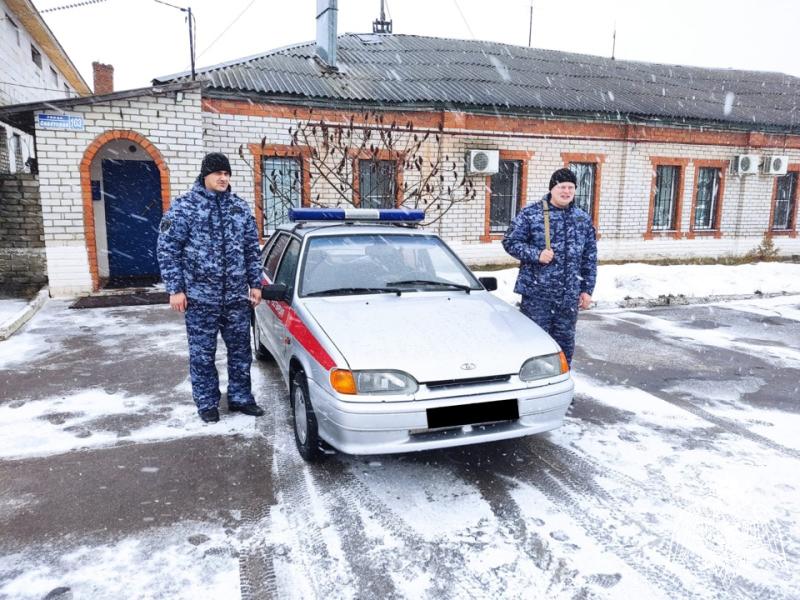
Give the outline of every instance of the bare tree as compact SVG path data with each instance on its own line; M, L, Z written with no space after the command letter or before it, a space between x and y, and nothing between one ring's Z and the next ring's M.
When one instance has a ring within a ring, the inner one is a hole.
M465 176L463 158L450 156L443 151L443 129L441 125L435 130L416 130L411 121L401 125L394 121L388 122L381 113L368 112L357 116L353 113L345 123L313 119L299 120L289 130L291 145L308 158L311 197L310 202L316 206L393 207L420 209L426 210L425 226L441 220L455 205L474 199L477 191L474 182ZM267 190L278 205L278 212L296 204L302 184L299 172L287 173L273 169L262 174ZM262 151L267 143L265 137L261 142ZM241 145L239 155L246 161Z

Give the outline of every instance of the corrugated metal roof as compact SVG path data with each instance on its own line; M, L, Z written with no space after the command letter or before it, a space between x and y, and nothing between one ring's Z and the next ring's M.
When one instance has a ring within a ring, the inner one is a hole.
M198 71L198 77L209 81L211 91L285 96L290 95L314 99L396 105L405 103L419 105L492 108L500 112L548 111L604 115L615 119L623 117L710 121L797 130L800 99L800 78L774 73L643 63L487 42L386 34L368 35L346 34L338 37L338 72L327 71L314 57L314 43L306 43ZM190 80L186 73L153 80L157 83Z

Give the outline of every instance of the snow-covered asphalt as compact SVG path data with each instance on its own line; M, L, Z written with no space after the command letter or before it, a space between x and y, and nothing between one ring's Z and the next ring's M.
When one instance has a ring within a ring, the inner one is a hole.
M200 424L190 403L182 319L162 307L73 310L53 300L22 330L0 345L0 598L716 598L797 598L800 591L800 295L713 304L649 309L599 309L581 315L575 364L577 398L562 429L526 439L426 453L373 457L333 456L320 465L307 466L295 451L285 391L273 365L258 363L252 369L256 394L269 413L261 419L227 415L215 426Z

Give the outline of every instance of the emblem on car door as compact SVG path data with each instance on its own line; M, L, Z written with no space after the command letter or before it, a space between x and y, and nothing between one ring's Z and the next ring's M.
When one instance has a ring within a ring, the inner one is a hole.
M473 363L471 363L467 362L460 365L461 370L474 370L477 366Z

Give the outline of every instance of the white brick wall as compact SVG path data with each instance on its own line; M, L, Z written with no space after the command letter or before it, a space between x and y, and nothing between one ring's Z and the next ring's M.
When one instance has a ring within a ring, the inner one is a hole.
M82 115L86 126L83 132L37 129L36 134L40 149L39 176L48 260L51 293L58 295L71 295L91 291L83 211L83 200L80 176L80 164L89 145L99 136L109 130L126 130L135 132L145 137L158 149L168 168L171 193L173 198L188 189L196 178L204 153L199 92L185 92L181 103L176 102L174 93L161 97L146 96L94 105L79 106L68 112ZM173 131L168 128L179 118L185 125L186 131ZM63 247L69 247L71 252L61 253ZM76 256L82 253L84 257L79 261ZM79 277L77 271L86 270Z
M654 172L651 157L666 157L689 160L683 172L683 194L680 221L682 234L689 232L694 188L695 160L729 161L734 155L747 152L747 148L724 147L684 144L648 143L553 139L517 136L481 136L481 132L460 130L443 136L442 153L460 159L468 148L492 148L504 150L534 152L534 158L528 162L527 202L536 201L546 192L551 172L563 166L562 153L594 153L606 156L601 168L601 188L599 192L600 259L689 258L699 256L740 255L758 245L767 229L775 177L753 174L742 179L726 172L721 218L722 238L718 239L701 237L691 240L656 235L655 239L645 240ZM214 113L203 113L206 151L220 150L235 158L234 183L236 190L253 204L253 173L238 156L238 147L242 144L247 160L253 159L246 145L260 142L265 136L267 144L290 144L288 128L297 124L293 119L252 117ZM480 244L480 237L484 234L485 208L484 177L475 177L478 192L473 200L457 203L441 221L432 226L435 231L464 250L464 256L474 262L493 262L499 257L495 244ZM777 236L774 241L784 254L800 254L800 239ZM323 202L334 204L337 200L336 194L322 185L312 191L312 198L319 193ZM788 151L792 163L800 162L800 151ZM759 154L786 153L782 150L758 149ZM425 150L430 154L436 150L431 142Z

